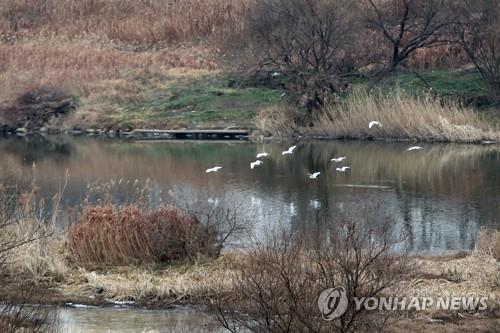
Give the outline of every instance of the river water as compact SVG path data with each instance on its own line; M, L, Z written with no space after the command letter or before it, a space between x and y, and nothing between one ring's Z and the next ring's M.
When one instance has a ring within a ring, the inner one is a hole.
M299 142L293 155L282 156L281 152L289 147L291 143L267 143L196 141L142 142L109 140L84 137L19 138L13 137L0 140L0 167L2 176L18 177L35 171L37 185L47 198L64 189L62 207L78 206L87 198L95 199L104 192L115 200L125 202L139 196L152 205L161 204L163 200L196 201L203 193L205 202L215 204L220 200L243 204L248 218L260 225L284 224L293 226L299 224L314 224L323 218L343 214L355 213L361 205L377 202L392 215L395 229L409 233L410 248L413 252L432 254L473 248L476 235L481 228L500 229L500 145L486 145L423 144L424 150L408 152L409 143L329 141ZM111 308L62 308L60 317L64 332L178 332L211 330L213 319L191 309L178 309L163 311ZM255 160L256 154L264 151L271 154L260 167L250 170L249 163ZM206 174L205 169L219 165L223 167L219 173ZM337 166L329 160L340 155L348 158ZM334 169L341 164L352 167L345 173L339 173ZM322 172L317 180L309 180L308 172Z
M409 143L329 141L299 142L293 155L282 156L281 152L289 147L291 143L271 143L187 141L146 142L109 140L83 137L20 138L12 137L0 141L0 167L4 176L32 172L35 163L37 184L48 197L64 188L63 205L72 206L79 204L94 191L105 188L117 200L130 200L134 185L146 187L147 193L141 192L151 204L160 204L167 196L189 201L203 192L209 202L215 203L223 197L247 207L248 215L253 221L268 225L279 223L294 225L315 223L322 218L356 211L360 205L377 202L389 211L397 228L410 234L410 249L421 254L473 249L476 234L481 227L500 229L500 145L422 144L424 150L408 152ZM256 154L264 151L271 154L260 167L250 170L249 163L255 160ZM224 167L218 173L206 174L204 170L217 165ZM336 166L329 159L345 155L347 160ZM344 174L335 170L340 164L352 167ZM322 172L317 180L309 180L308 172Z

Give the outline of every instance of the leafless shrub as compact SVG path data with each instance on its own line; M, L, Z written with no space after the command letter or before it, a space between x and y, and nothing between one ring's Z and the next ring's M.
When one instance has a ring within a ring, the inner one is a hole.
M61 90L47 87L40 87L19 95L13 105L8 105L0 108L0 119L6 124L14 128L20 127L29 128L40 128L48 123L51 119L65 115L76 107L75 99L67 93Z
M291 96L292 101L307 109L309 113L318 108L325 102L327 95L338 94L344 94L348 83L343 79L357 69L359 58L354 58L354 53L350 52L355 41L352 34L357 28L354 18L355 4L350 1L290 0L265 0L257 2L250 16L249 28L255 38L256 48L262 51L258 53L259 65L270 69L287 78L287 90Z
M398 255L393 252L396 242L390 227L391 223L390 219L376 211L377 207L372 207L375 211L361 207L359 213L351 217L341 217L334 222L327 222L320 228L314 231L303 229L275 234L270 241L262 243L240 263L238 276L232 290L224 295L219 295L214 303L220 323L227 329L233 332L243 329L253 332L328 332L332 331L349 332L365 329L373 330L379 325L383 326L385 321L370 320L350 302L346 312L335 322L324 321L317 306L318 297L324 289L343 286L347 293L347 298L376 296L394 284L407 268L407 262L404 255Z
M474 65L482 76L489 84L494 93L498 96L500 93L500 24L500 2L493 0L482 0L476 1L462 0L460 10L460 24L456 26L457 31L460 44L470 60Z
M33 271L27 274L26 265L42 262L47 255L43 253L30 253L26 255L21 255L26 247L30 247L43 241L52 236L54 232L50 222L43 219L44 201L38 199L36 186L34 181L29 187L22 179L18 184L16 179L3 179L0 184L0 285L4 288L11 288L13 277L14 274L16 279L15 288L6 292L2 290L3 297L0 309L0 332L36 332L41 333L58 332L57 321L57 312L52 309L24 305L29 303L34 295L33 286L33 281L38 280L43 273L39 271ZM44 267L44 272L51 269Z
M451 36L451 28L456 21L456 16L450 8L450 2L439 0L367 0L366 13L366 21L370 29L379 33L379 37L387 46L387 60L383 60L383 66L376 74L370 85L370 88L384 77L392 72L418 50L435 46L448 44L454 40Z

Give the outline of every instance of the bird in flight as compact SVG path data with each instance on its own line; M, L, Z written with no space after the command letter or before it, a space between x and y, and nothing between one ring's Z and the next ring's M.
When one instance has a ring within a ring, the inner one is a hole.
M383 127L382 124L378 121L371 121L369 124L369 129L373 128L375 126Z
M345 172L349 169L351 168L347 166L343 166L345 167L337 168L335 169L340 172Z
M331 159L331 161L337 163L341 162L346 159L345 155L344 157L334 158Z
M257 154L256 158L259 159L265 157L269 157L270 155L269 153L265 152Z
M282 154L283 155L291 155L293 152L295 148L296 150L296 146L294 146L290 147L287 151L283 151Z
M259 166L263 164L263 162L259 160L258 160L254 162L251 162L250 164L250 168L253 169L257 166Z
M213 173L217 172L221 169L223 168L220 166L215 166L217 167L210 168L206 170L206 173Z
M409 151L420 150L424 148L419 146L418 146L414 146L409 148L406 150Z
M320 174L320 172L314 172L316 173L309 174L309 179L317 179Z

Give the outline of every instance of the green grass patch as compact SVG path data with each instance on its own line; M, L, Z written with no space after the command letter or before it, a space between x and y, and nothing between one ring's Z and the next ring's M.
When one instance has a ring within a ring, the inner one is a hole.
M416 74L412 72L398 72L386 78L379 84L379 88L383 90L392 90L398 88L403 90L412 94L420 94L428 92L431 86L434 92L440 96L475 97L487 96L491 94L490 90L487 84L476 70L438 70L434 71L421 71ZM353 85L364 85L368 81L358 78L356 78L351 81Z
M281 92L263 87L251 87L239 88L233 85L228 78L218 75L208 75L193 79L174 77L169 77L160 85L151 85L146 82L143 83L144 88L139 98L132 100L125 101L125 105L120 106L125 110L127 120L139 119L147 121L170 121L188 126L201 126L216 122L226 122L230 124L236 124L246 125L250 123L258 110L279 103Z

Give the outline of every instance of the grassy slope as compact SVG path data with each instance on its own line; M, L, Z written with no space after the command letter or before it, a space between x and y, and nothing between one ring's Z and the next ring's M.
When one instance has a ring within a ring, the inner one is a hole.
M215 70L177 69L159 70L148 75L135 75L104 83L102 89L82 101L81 114L85 114L86 110L91 109L103 120L96 123L128 124L132 127L182 128L224 128L230 126L251 126L256 113L260 109L279 104L281 91L260 87L241 87L227 75ZM398 73L386 79L380 84L380 88L389 91L398 87L407 92L418 94L429 93L429 85L438 96L465 99L481 98L488 95L488 88L476 71L446 71L429 71L420 73L421 78L412 73ZM484 108L480 111L490 119L494 119L495 109ZM360 78L352 81L353 86L363 86L366 82Z
M157 84L148 81L144 82L142 91L139 99L125 99L119 106L125 110L124 117L126 121L134 121L141 120L147 123L157 122L162 123L169 123L174 126L187 127L214 126L249 126L258 109L278 103L280 93L274 90L258 87L238 88L233 86L228 78L217 74L208 74L198 77L185 78L176 76L167 77L165 82Z

